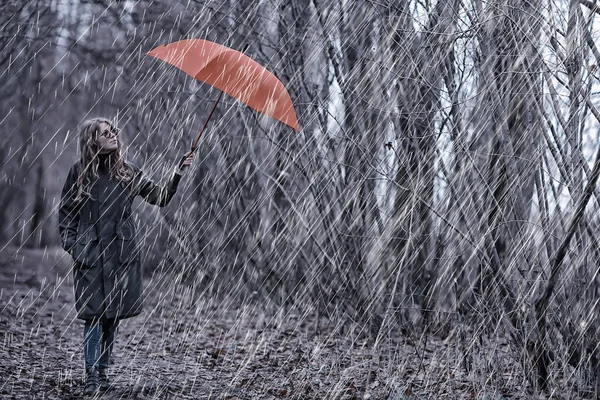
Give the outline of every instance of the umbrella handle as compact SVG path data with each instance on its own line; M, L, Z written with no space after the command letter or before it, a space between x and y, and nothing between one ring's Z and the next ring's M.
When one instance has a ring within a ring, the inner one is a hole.
M214 104L212 109L201 130L191 148L191 152L194 153L196 150L198 146L199 141L208 124L208 123L212 116L223 94L223 91L220 91L220 93L215 103ZM178 165L179 169L182 169L183 165L184 162L188 155L184 155L181 159Z
M183 164L187 157L187 155L183 155L179 163L178 164L178 168L180 171L183 167Z

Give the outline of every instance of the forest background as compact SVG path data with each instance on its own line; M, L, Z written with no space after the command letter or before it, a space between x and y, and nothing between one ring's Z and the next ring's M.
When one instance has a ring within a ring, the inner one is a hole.
M356 335L374 352L394 353L392 342L405 338L419 355L432 340L440 345L407 372L405 363L391 364L388 376L414 376L404 395L419 391L432 396L438 389L414 377L440 362L452 376L464 376L472 393L483 393L485 388L562 396L597 396L600 385L599 277L600 141L598 18L600 4L592 0L350 0L180 1L4 0L0 10L0 249L50 249L59 245L56 210L68 168L77 158L77 125L94 115L114 118L121 129L128 159L143 166L157 182L163 182L201 127L218 92L171 67L144 54L156 46L185 38L205 38L242 50L281 78L293 99L303 132L297 133L227 98L217 109L192 167L171 204L163 209L135 203L147 276L160 273L198 297L227 298L228 305L259 304L284 316L292 312L314 322L313 332L318 335L322 319L332 335ZM444 346L454 349L451 357L440 361L436 357Z

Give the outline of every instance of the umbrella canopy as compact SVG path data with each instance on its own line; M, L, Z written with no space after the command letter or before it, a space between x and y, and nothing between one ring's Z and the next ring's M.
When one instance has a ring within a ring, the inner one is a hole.
M160 46L150 51L148 55L158 58L182 70L194 78L217 88L242 102L260 113L273 117L296 130L300 131L296 114L290 97L284 86L271 72L243 53L213 42L200 39L188 39Z

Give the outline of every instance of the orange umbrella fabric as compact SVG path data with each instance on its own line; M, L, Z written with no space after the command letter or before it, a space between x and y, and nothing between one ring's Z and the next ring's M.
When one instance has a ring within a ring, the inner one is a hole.
M211 85L239 100L260 113L270 116L286 124L299 132L300 128L290 96L284 86L272 73L243 53L213 42L200 39L188 39L160 46L150 51L148 55L158 58L180 69L196 79Z

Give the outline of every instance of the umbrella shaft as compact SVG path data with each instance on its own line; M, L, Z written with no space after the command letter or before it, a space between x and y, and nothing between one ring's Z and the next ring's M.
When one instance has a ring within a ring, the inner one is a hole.
M191 148L191 153L194 153L197 147L199 141L203 133L206 128L208 123L212 116L223 94L223 91L221 91L211 111L200 132L196 139ZM187 155L184 155L181 159L178 165L179 168L181 169L185 160L187 157Z
M215 103L214 104L212 109L202 128L193 145L192 146L192 153L196 150L198 143L214 112L223 94L223 91L220 91L220 93Z

